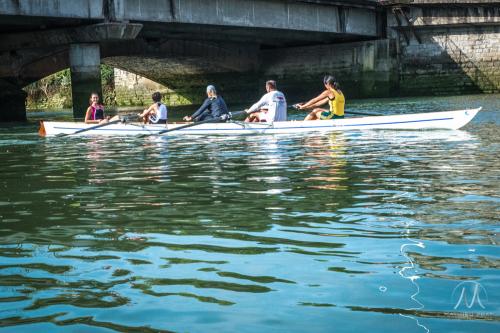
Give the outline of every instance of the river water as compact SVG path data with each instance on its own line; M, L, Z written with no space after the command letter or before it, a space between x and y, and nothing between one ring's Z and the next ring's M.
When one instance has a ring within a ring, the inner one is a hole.
M41 138L36 135L38 118L61 118L61 112L33 113L28 124L5 124L0 127L0 332L408 332L496 332L500 331L499 243L500 189L500 95L452 97L354 101L348 104L347 110L394 113L459 109L483 105L484 110L461 131L377 131L334 133L326 135L286 135L247 137L104 138L94 137ZM295 113L289 116L298 120L304 113Z

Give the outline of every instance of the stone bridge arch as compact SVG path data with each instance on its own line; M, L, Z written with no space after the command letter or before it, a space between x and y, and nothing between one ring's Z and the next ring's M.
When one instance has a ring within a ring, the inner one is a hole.
M131 72L142 76L166 86L170 89L177 90L189 100L198 101L200 97L200 89L209 82L222 78L226 80L240 74L256 71L259 63L259 50L258 45L229 42L209 41L196 41L164 39L116 40L98 43L74 44L72 46L86 45L95 46L99 55L98 62ZM37 48L36 52L30 53L28 49L17 52L11 52L0 65L0 70L11 75L4 74L0 84L4 95L9 95L4 99L13 103L12 108L24 109L25 92L21 88L64 69L71 67L71 45ZM86 95L95 89L90 88L83 92L82 103L87 103ZM80 111L84 109L85 105L77 107ZM3 117L9 119L8 114Z
M199 103L204 95L204 89L207 84L214 84L222 94L231 102L237 102L248 94L252 99L256 84L251 78L256 77L260 61L260 53L258 45L254 44L229 43L202 41L164 40L147 41L136 40L127 44L126 50L122 50L123 46L110 44L101 48L103 57L102 62L113 67L136 74L161 84L192 103Z

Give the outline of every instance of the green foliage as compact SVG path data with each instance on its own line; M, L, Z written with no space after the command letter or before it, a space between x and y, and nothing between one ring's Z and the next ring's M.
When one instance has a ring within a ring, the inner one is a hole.
M65 69L46 77L27 86L23 89L27 92L27 107L33 109L60 108L72 108L71 77L70 69ZM103 98L104 102L108 105L116 105L114 90L114 68L103 64L101 67L101 75Z
M114 86L114 68L110 66L103 64L101 66L101 75L102 85L105 86Z
M28 108L42 109L49 108L68 108L72 106L71 93L71 78L69 69L65 69L44 78L29 85L24 88L27 93L27 104Z
M102 64L101 67L101 75L102 87L103 101L105 105L110 106L117 106L116 97L114 82L114 68L108 65Z

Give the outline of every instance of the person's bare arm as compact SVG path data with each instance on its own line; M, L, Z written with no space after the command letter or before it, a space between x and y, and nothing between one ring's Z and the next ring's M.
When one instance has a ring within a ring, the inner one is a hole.
M327 101L328 100L329 92L328 90L324 90L321 94L305 103L299 103L298 106L301 109L307 109L322 105ZM321 104L318 104L318 102L321 102Z
M140 114L140 117L144 117L149 114L151 114L151 111L156 110L155 107L156 104L152 104L151 106L143 111L144 112Z
M328 101L328 96L324 98L323 99L316 102L309 106L308 108L312 108L319 107L327 103Z
M262 96L260 100L252 105L250 108L245 110L248 114L255 112L260 111L261 107L265 105L267 102L266 95Z
M88 107L88 108L86 112L85 119L85 123L91 124L92 123L98 123L101 121L99 120L94 120L90 119L91 115L91 107Z

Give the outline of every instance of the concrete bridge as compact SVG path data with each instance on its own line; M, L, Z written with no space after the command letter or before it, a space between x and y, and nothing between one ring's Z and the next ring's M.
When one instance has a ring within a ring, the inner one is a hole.
M0 101L4 107L0 114L0 120L23 119L25 115L24 107L25 95L21 87L67 67L71 68L75 117L81 117L87 105L87 99L90 91L100 91L99 66L102 60L115 66L159 80L174 88L183 75L211 75L221 73L241 73L255 71L258 67L260 50L267 48L371 39L379 36L376 1L295 1L273 0L269 1L227 0L212 1L194 0L56 0L49 1L5 0L0 3ZM150 67L144 59L154 59L157 66ZM163 68L162 73L155 73L155 69Z
M351 41L378 38L376 1L361 0L351 1L220 0L216 1L190 0L56 0L47 1L5 0L0 3L0 101L3 106L0 116L1 120L17 120L25 118L25 95L21 87L67 67L71 67L73 100L75 117L82 117L86 108L89 91L100 91L100 74L99 67L101 60L125 69L158 79L149 66L134 65L133 58L160 60L161 67L169 69L158 78L174 88L176 82L167 82L170 78L182 83L181 75L208 74L255 71L258 66L260 49L269 47L318 44L326 42Z
M456 83L456 77L472 77L472 85L465 79L462 87L484 91L498 92L498 55L500 15L498 1L369 0L213 0L49 0L45 1L3 0L0 4L0 104L0 121L25 119L25 94L22 88L28 84L65 68L71 69L74 116L81 119L87 106L89 93L101 90L99 66L102 62L150 78L186 95L203 93L202 87L209 82L217 83L229 102L247 102L258 96L263 81L269 77L278 78L281 89L297 98L305 98L321 89L321 76L326 72L338 75L350 97L385 96L418 92L418 85L406 91L402 84L423 75L427 80L453 67L450 63L459 66L449 79ZM470 46L462 45L464 36L472 36L471 45L486 35L492 42L480 54ZM447 39L442 43L434 41L436 36ZM462 68L473 68L474 73L465 72ZM437 59L441 67L431 65Z

